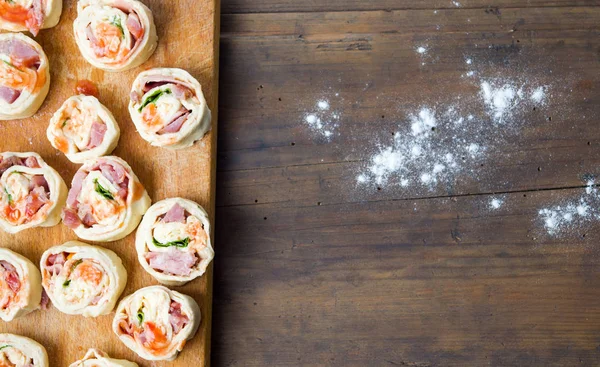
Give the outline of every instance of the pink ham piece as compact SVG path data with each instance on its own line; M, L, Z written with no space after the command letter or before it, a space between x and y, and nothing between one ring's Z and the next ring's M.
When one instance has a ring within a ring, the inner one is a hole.
M164 273L179 276L186 276L190 274L193 266L197 263L198 259L194 254L177 250L171 247L167 252L150 252L145 255L145 257L149 264L154 270L161 271Z
M8 158L2 159L0 161L0 175L13 166L18 165L23 165L23 161L19 158L14 156L9 156Z
M30 189L34 189L37 187L43 187L47 193L48 191L49 193L49 186L47 181L43 175L33 175L30 181Z
M12 104L13 103L18 99L21 94L21 92L17 90L8 87L2 86L0 86L0 98L7 102L8 104Z
M92 149L98 146L102 143L105 134L107 130L107 126L104 124L96 121L92 124L90 141L88 145L88 149Z
M175 204L165 215L162 220L163 223L167 223L176 222L185 223L185 210L179 204Z
M99 168L103 175L113 183L113 184L118 185L124 182L126 178L126 172L124 168L120 165L116 163L112 162L100 162L99 164L92 168L92 170L96 170Z
M38 162L36 157L32 156L28 157L27 157L24 162L24 165L30 168L40 168L39 162Z
M21 285L20 280L15 267L11 264L4 260L0 260L0 266L5 269L4 279L5 281L13 292L16 293L19 291Z
M83 171L78 171L73 178L70 191L69 191L67 201L68 206L75 207L77 203L77 199L82 188L83 179L84 180L88 173Z
M28 18L26 21L26 26L33 35L33 36L37 36L37 35L42 27L44 21L44 17L42 0L34 0L32 6L29 10L28 14Z
M173 301L170 306L169 313L169 321L172 327L175 334L179 333L185 326L189 322L189 318L181 313L181 304Z
M181 128L182 126L188 118L190 114L189 110L187 112L180 116L160 130L158 132L159 135L178 132Z
M130 13L128 16L126 23L126 26L128 30L136 40L142 38L144 34L144 31L141 24L138 16L134 13Z
M66 256L67 256L65 252L62 252L58 254L53 254L48 257L46 261L46 264L44 264L44 269L51 273L53 275L60 273L66 260Z
M26 43L22 41L13 39L5 41L0 44L0 54L4 54L9 55L11 60L12 64L18 67L22 67L33 68L38 69L40 62L40 57L37 51L33 47Z
M75 229L80 226L82 222L75 211L73 209L65 208L62 213L62 219L64 224L68 227L72 229Z
M47 194L43 186L38 186L33 189L26 198L26 207L25 214L29 217L34 216L49 200Z

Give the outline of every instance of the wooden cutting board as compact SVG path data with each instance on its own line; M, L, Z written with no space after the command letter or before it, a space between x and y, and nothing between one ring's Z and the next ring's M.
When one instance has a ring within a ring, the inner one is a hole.
M60 173L68 186L78 167L50 145L45 134L49 120L65 99L74 94L75 83L81 79L89 79L97 84L100 93L99 100L113 112L120 126L121 138L114 154L127 161L141 180L154 202L168 197L181 196L199 202L209 213L214 224L218 70L218 53L220 0L142 0L153 12L159 39L158 48L152 57L140 67L124 73L110 73L94 68L86 62L80 54L73 37L72 23L76 16L76 0L65 0L63 13L58 27L41 31L36 39L48 55L51 73L51 88L44 105L34 117L23 120L0 122L0 151L36 151ZM48 352L51 366L66 366L82 357L89 347L100 348L116 358L125 358L136 362L141 366L209 366L212 293L212 264L204 276L176 289L195 298L201 307L202 319L198 333L174 362L151 362L140 359L120 342L111 329L113 314L96 318L64 315L54 308L44 311L38 311L9 323L0 322L0 332L9 332L33 338L45 346ZM130 119L127 109L130 86L138 73L149 67L182 67L199 80L213 116L212 131L190 149L175 151L152 147L140 137ZM9 235L0 231L0 246L19 252L38 264L43 251L50 247L76 238L75 233L60 223L54 227L27 230L16 235ZM142 287L158 284L138 263L134 246L134 233L123 240L99 244L116 252L123 260L128 272L128 282L123 297Z

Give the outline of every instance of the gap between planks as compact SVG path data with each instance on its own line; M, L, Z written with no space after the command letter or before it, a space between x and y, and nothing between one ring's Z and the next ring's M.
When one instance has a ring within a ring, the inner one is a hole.
M436 10L441 11L451 10L455 11L470 10L480 10L493 9L508 10L531 9L542 8L546 9L559 8L582 8L591 7L594 5L554 5L524 6L504 6L506 7L492 5L486 6L477 6L471 7L465 6L457 7L453 6L435 7L427 7L423 8L413 7L384 8L378 9L367 9L353 8L341 10L303 10L289 11L285 10L279 11L259 11L225 12L220 13L223 16L236 15L257 15L261 14L266 15L272 14L276 15L289 14L301 14L324 13L347 13L358 12L362 13L379 12L412 11L432 11Z
M558 187L532 189L510 190L486 192L451 195L438 195L417 197L399 198L380 199L372 200L364 200L337 202L325 203L321 202L314 205L305 205L291 206L294 208L312 208L318 206L334 206L344 204L373 203L392 202L415 201L421 201L441 199L449 199L471 197L476 197L502 195L524 194L528 193L545 192L562 191L567 190L584 189L592 187L600 187L600 184L595 184L591 185L581 185ZM253 206L263 206L274 205L289 202L289 201L280 201L253 203L241 204L216 205L217 208L231 208Z

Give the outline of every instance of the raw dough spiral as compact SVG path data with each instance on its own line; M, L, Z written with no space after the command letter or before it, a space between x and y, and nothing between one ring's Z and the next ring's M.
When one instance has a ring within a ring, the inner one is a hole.
M174 360L183 348L187 341L193 338L196 333L200 323L200 308L193 298L162 286L150 286L139 290L123 299L117 308L112 327L114 332L125 345L146 360Z
M75 163L82 163L88 159L96 158L111 153L117 145L120 134L120 129L112 113L93 96L78 95L68 98L53 116L47 129L47 137L53 147L64 153L69 160Z
M157 68L141 72L134 81L130 95L129 113L141 137L155 146L177 149L185 148L193 145L195 141L199 140L211 129L211 112L208 107L199 82L187 72L181 69L171 68Z
M0 228L9 233L16 233L29 228L54 226L60 222L60 213L67 196L67 187L61 176L36 153L31 152L25 153L6 152L0 154Z
M0 120L10 120L30 117L36 113L43 103L49 91L50 77L48 60L40 45L32 39L20 33L6 33L0 35L0 73ZM4 0L0 4L7 4Z
M42 271L42 284L54 306L61 312L72 315L82 315L86 317L94 317L110 313L114 308L127 282L127 273L120 258L112 251L101 247L89 245L78 241L71 241L59 246L52 247L43 253L40 263Z
M146 271L163 284L171 286L182 285L202 275L214 256L210 236L210 222L207 214L201 206L193 201L181 198L173 198L160 201L151 206L146 213L136 233L136 248L139 261Z
M78 237L92 241L114 241L123 238L132 232L138 225L144 213L150 205L151 201L146 191L128 164L123 160L114 156L108 156L86 161L74 176L67 200L67 205L63 212L63 223L73 229Z
M39 271L35 265L27 258L6 248L0 248L0 318L7 322L11 321L16 318L23 316L39 308L42 294L41 276Z
M157 47L157 35L151 10L138 0L80 0L77 5L78 13L73 25L76 42L84 58L95 67L111 72L124 71L139 66L149 58Z

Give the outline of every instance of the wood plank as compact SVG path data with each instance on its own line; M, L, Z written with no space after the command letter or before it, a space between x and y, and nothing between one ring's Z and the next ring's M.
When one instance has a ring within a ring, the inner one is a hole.
M499 9L501 14L505 8L526 7L536 8L549 7L593 6L598 4L593 0L530 0L526 1L512 0L497 0L492 3L485 0L422 0L418 1L402 0L383 0L371 1L349 0L337 0L325 2L318 1L266 0L257 1L249 0L225 0L223 4L223 14L242 13L271 13L294 12L368 11L373 10L395 10L418 9L443 9L470 8L489 9L495 12Z
M223 67L229 70L221 79L221 86L226 92L221 104L221 113L228 122L222 129L219 145L219 168L223 190L219 192L218 206L270 203L293 206L355 201L472 194L579 186L585 174L599 174L600 154L596 148L600 142L596 109L600 99L597 49L600 45L597 23L600 9L596 8L570 8L510 9L503 12L501 18L472 9L449 10L436 15L429 11L415 11L282 14L276 18L261 14L223 16ZM472 162L449 185L413 192L384 188L378 192L376 184L359 191L355 190L356 175L363 169L378 144L391 144L393 132L406 130L409 115L423 105L452 104L457 96L476 96L479 91L478 79L465 78L467 55L491 75L500 70L510 76L535 75L540 84L552 84L556 96L546 108L523 112L521 128L515 136L502 135L506 141L495 145L485 160ZM337 133L330 142L315 138L302 121L306 113L323 96L343 115ZM423 66L415 47L427 43L430 54L440 58Z
M125 73L106 73L87 64L79 52L72 36L72 22L76 15L76 0L66 0L59 27L42 31L38 39L50 59L52 83L50 92L43 107L33 118L19 121L2 122L0 129L2 136L0 151L36 151L69 182L78 167L52 148L46 138L45 132L49 119L67 97L73 95L76 80L89 79L98 84L101 101L112 111L120 125L121 133L120 143L114 153L129 162L154 201L169 197L182 196L196 201L206 208L213 221L215 197L217 95L220 6L219 1L179 1L175 7L159 0L143 1L153 10L159 38L159 46L152 58L141 67ZM137 134L128 114L127 106L130 87L136 75L144 69L159 66L179 67L187 70L200 81L213 117L213 130L192 148L176 152L152 147ZM142 365L149 365L124 346L111 331L112 315L89 319L61 314L55 307L47 311L33 313L21 319L0 325L0 332L11 332L31 337L46 346L52 365L66 366L83 356L87 348L96 347L104 350L114 357L132 360ZM198 333L175 362L153 362L152 366L209 366L212 298L212 266L205 276L177 289L194 297L201 306L202 322ZM0 244L21 253L38 264L44 249L76 238L74 233L61 224L52 228L28 230L12 237L0 232ZM129 280L123 295L128 295L139 288L157 283L137 262L133 233L124 240L100 244L118 253L129 272Z
M584 189L506 195L504 207L493 211L488 210L490 196L373 202L282 208L277 205L259 205L218 208L220 256L214 272L221 284L215 291L215 312L214 361L218 366L317 365L356 366L460 366L503 365L554 366L597 365L600 361L597 351L600 314L597 300L600 295L599 254L596 244L600 233L595 221L563 238L546 235L537 214L539 208L563 200L578 200Z

